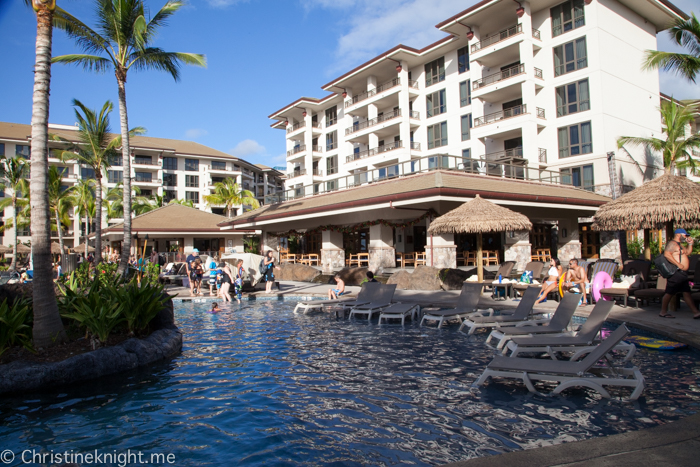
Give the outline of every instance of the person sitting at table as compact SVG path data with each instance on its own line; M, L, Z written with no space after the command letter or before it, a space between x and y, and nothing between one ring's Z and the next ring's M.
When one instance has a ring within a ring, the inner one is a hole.
M547 280L545 281L545 285L540 294L535 304L535 305L543 302L547 300L547 295L557 289L559 279L563 273L562 268L560 262L558 258L552 258L550 261L550 268L547 274L548 274Z
M329 300L334 300L336 299L345 293L345 286L344 282L337 273L334 278L337 284L337 288L332 288L328 290L328 296Z

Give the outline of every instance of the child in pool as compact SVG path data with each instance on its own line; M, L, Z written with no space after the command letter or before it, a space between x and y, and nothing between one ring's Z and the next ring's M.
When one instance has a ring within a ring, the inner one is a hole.
M210 313L216 313L220 311L220 310L217 303L215 302L214 302L210 311Z

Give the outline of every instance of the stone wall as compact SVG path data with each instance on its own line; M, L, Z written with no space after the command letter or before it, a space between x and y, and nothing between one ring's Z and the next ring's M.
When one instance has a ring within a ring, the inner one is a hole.
M371 247L368 249L369 255L369 269L376 273L381 268L396 268L396 253L394 248L388 247Z
M621 251L619 241L615 232L601 231L600 234L600 243L601 245L599 255L600 259L614 259L618 261L618 264L622 264Z
M569 260L574 258L581 259L581 243L578 241L571 241L564 244L558 244L558 258L562 264L568 264Z
M345 267L345 251L342 249L321 249L321 262L322 270L324 274L332 274L333 271L341 269Z
M521 242L515 244L506 246L504 257L504 261L515 261L514 271L524 271L526 264L530 262L532 251L530 243L519 243Z
M457 268L456 255L456 245L433 245L432 252L432 267L440 269L447 268ZM426 265L431 267L431 249L430 245L426 245L425 249L426 259Z

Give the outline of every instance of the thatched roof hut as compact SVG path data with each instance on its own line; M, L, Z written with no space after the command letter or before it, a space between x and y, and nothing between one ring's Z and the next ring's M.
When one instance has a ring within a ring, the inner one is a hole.
M76 246L71 250L75 253L81 254L79 253L85 253L85 243L83 243ZM88 245L87 250L89 253L95 251L94 247Z
M693 228L700 226L700 185L691 181L685 177L672 175L667 173L600 207L594 217L593 228L597 230L613 231L622 230L651 229L658 229L669 223L676 227Z
M512 230L528 230L532 229L532 224L526 216L486 200L477 195L474 199L435 219L431 224L428 230L428 234L459 233L477 233L477 272L479 280L483 280L482 241L482 233L497 232Z
M31 253L31 248L21 243L18 243L17 246L17 253L20 254L27 254Z

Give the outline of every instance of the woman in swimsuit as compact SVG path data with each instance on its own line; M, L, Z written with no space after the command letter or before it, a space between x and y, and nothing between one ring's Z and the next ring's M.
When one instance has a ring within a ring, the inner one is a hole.
M231 285L234 279L233 280L232 274L228 265L225 265L222 270L222 280L221 295L225 302L231 302L232 300L229 291Z
M545 285L540 294L535 304L545 301L548 294L553 291L558 287L558 283L559 279L563 273L563 271L558 258L552 258L550 262L550 268L547 274L548 276L547 280L545 281Z

